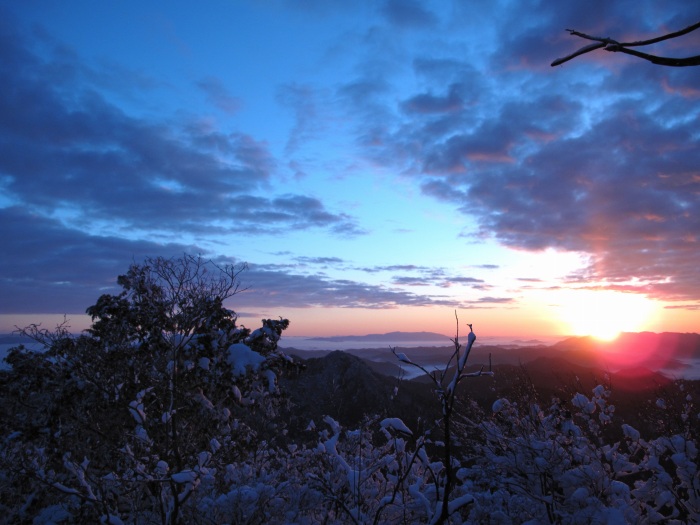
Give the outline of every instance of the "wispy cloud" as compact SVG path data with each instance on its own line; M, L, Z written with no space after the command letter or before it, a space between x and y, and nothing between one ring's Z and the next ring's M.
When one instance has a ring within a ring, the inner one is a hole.
M208 77L197 82L197 86L204 92L209 102L222 111L229 114L234 114L239 110L242 104L240 99L232 95L224 85L221 80L214 77Z

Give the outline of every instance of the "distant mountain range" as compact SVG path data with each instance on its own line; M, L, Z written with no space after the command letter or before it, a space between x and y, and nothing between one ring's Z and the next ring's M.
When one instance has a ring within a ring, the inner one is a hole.
M590 337L571 337L548 346L538 341L516 346L493 344L477 341L468 360L473 365L525 365L541 359L562 359L571 365L642 377L651 371L664 373L669 377L698 377L700 366L700 333L660 333L642 332L638 333L623 333L614 341L603 341ZM411 378L420 372L412 367L401 366L385 343L390 342L394 344L413 361L431 369L445 365L454 349L448 336L431 332L393 332L384 334L371 334L363 336L345 336L318 338L314 340L335 343L345 342L362 343L364 348L349 349L344 351L363 359L376 372L395 377L401 370ZM327 351L321 349L298 351L291 347L284 350L307 358L324 356L330 351L331 343ZM444 345L434 346L436 340L444 340ZM421 346L415 346L416 341L426 342ZM412 344L402 348L401 341ZM550 362L556 371L559 367ZM377 346L365 347L375 342Z
M354 335L323 337L314 337L309 339L315 341L342 342L384 342L388 341L397 342L408 342L429 341L444 340L446 344L450 344L450 338L442 334L431 332L408 332L397 331L393 332L380 334L371 334L358 336Z
M460 396L477 403L488 414L495 399L503 397L520 402L526 400L549 403L554 396L568 402L576 391L590 396L591 390L599 383L611 388L616 421L625 422L646 433L653 432L656 424L652 417L657 397L673 399L673 380L647 367L646 363L612 370L596 359L597 351L588 351L599 342L589 338L570 338L563 348L543 347L509 350L495 346L474 348L467 371L477 371L484 365L488 368L491 352L493 376L472 377L460 384ZM419 419L428 420L434 416L438 404L433 381L423 373L410 376L404 374L412 368L400 363L389 350L374 349L366 351L301 352L294 357L304 364L304 371L281 379L282 390L288 394L292 409L288 417L291 432L301 434L311 419L318 423L326 414L353 428L361 422L364 414L390 414L403 420L411 427L418 425ZM410 359L423 364L428 371L443 369L451 353L450 348L401 348ZM684 393L700 398L700 381L687 381ZM639 341L653 338L642 336L624 338Z

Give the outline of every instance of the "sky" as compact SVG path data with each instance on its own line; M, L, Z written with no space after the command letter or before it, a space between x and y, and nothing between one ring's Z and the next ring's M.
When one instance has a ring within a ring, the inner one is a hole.
M49 329L66 317L75 331L90 325L85 311L103 293L117 294L116 277L146 258L199 254L218 263L248 264L240 279L246 290L229 300L241 323L255 329L262 318L289 318L288 336L322 336L414 331L454 334L456 317L482 335L525 337L610 334L618 330L698 332L700 320L700 67L668 68L600 49L553 68L551 62L591 42L569 35L567 28L620 41L647 39L700 21L700 4L691 1L478 0L474 1L216 0L205 2L24 0L0 5L0 333L36 322ZM648 52L681 57L700 54L700 31L647 48Z

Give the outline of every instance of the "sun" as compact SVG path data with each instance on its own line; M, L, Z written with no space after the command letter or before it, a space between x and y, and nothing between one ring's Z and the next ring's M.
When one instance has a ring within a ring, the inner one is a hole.
M589 335L601 340L613 340L622 332L634 332L643 331L646 323L655 308L654 302L643 295L610 291L571 290L562 293L557 309L558 316L568 334L581 336Z

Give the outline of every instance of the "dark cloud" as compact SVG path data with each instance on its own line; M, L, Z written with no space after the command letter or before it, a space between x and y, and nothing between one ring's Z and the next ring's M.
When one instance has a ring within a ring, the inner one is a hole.
M700 218L690 210L700 207L700 153L697 124L691 121L670 126L668 119L656 120L653 112L646 114L629 107L623 102L594 128L581 136L544 145L513 169L506 167L487 178L477 176L459 184L468 185L469 211L478 214L483 230L510 246L538 250L549 246L590 253L594 258L589 277L613 281L634 279L654 283L652 289L657 297L687 298L700 296L700 252L697 247Z
M550 68L548 63L586 43L574 39L563 30L569 26L596 35L616 34L623 38L646 38L688 25L700 16L697 6L679 17L681 3L635 11L631 2L600 3L599 8L570 3L558 10L534 17L531 3L512 5L494 38L499 46L485 58L490 76L476 74L458 60L426 57L413 59L414 68L431 88L420 88L393 107L377 111L383 122L368 120L356 139L370 158L416 178L425 194L452 204L479 224L478 238L492 238L509 247L537 251L550 247L589 254L590 265L579 278L606 283L609 289L631 281L630 289L661 299L686 301L700 298L700 218L694 210L700 209L700 124L697 111L699 68L666 68L606 52L574 61L563 68ZM492 86L488 93L453 94L452 87L475 84ZM682 48L697 50L697 34ZM478 98L478 105L463 103Z
M401 276L397 276L392 279L392 281L395 285L406 286L426 286L434 284L421 277Z
M449 113L458 111L463 109L464 103L456 86L452 86L445 96L436 96L428 93L416 95L405 101L402 105L403 109L408 113Z
M483 288L489 288L482 279L467 276L451 275L446 268L412 265L389 265L385 266L363 267L355 269L368 273L395 272L403 272L403 275L393 275L390 279L391 283L396 286L434 286L444 288L448 288L454 285L463 285L478 289Z
M503 44L493 55L498 64L510 68L520 68L544 73L554 59L569 54L591 42L569 34L565 29L574 29L593 36L613 38L621 42L643 40L683 28L698 20L700 8L682 1L664 3L646 2L642 8L638 2L627 0L612 2L597 0L593 2L568 2L557 6L556 12L544 10L532 17L532 4L528 2L519 3L508 10L507 19L502 26L499 41ZM600 50L577 59L579 64L613 61L639 63L638 59ZM528 24L523 24L524 19L528 20Z
M517 301L513 298L490 297L486 296L472 300L463 300L460 305L462 308L475 309L491 309L507 307L508 308L517 308L518 306Z
M700 310L700 304L680 304L678 305L669 305L665 306L665 309L672 309L670 310L676 309L689 310L691 311Z
M242 133L222 133L191 122L181 126L129 116L96 91L78 58L66 50L53 51L50 61L31 51L24 39L5 24L0 39L7 44L0 47L0 114L0 170L5 193L12 200L47 216L58 211L68 212L75 226L101 222L113 222L131 230L177 232L217 231L222 232L279 233L290 229L320 228L349 235L362 233L349 215L329 212L319 200L303 195L270 196L270 178L277 165L264 143ZM198 84L217 105L233 110L234 102L217 79L207 79ZM250 196L264 190L266 197Z
M320 200L307 196L290 194L274 198L261 197L250 195L242 195L231 197L228 201L234 211L236 209L235 220L245 226L248 233L285 233L278 225L285 225L288 229L329 228L339 233L349 236L363 234L363 230L355 225L353 218L345 214L333 214L328 212ZM237 225L232 222L230 231L235 231Z
M454 283L459 284L471 284L480 283L478 284L484 283L484 280L476 278L470 277L451 277L447 280L450 284Z
M58 221L52 220L30 212L20 207L0 208L0 231L6 256L0 259L0 296L6 299L0 302L0 314L39 313L77 314L84 313L86 308L95 303L101 293L117 293L116 278L127 271L130 264L139 263L146 257L166 257L179 256L185 253L204 253L200 248L176 243L162 244L146 241L133 241L112 237L91 236L64 226Z
M132 263L140 264L147 257L178 257L185 253L212 257L216 262L238 264L243 261L220 257L196 246L172 243L163 244L147 241L134 241L105 236L92 236L64 226L59 221L48 219L19 207L0 209L0 233L3 237L5 253L12 255L0 259L0 296L13 299L0 302L0 314L40 313L63 314L81 314L104 293L117 293L122 290L116 285L117 276L126 272ZM299 264L332 265L343 263L341 259L333 257L299 257L297 263L285 265L251 265L240 276L242 287L247 290L232 298L229 306L235 310L276 307L319 307L384 309L405 306L458 306L454 299L433 295L423 295L407 292L395 287L373 285L351 280L330 278L317 272L309 276L299 272Z

